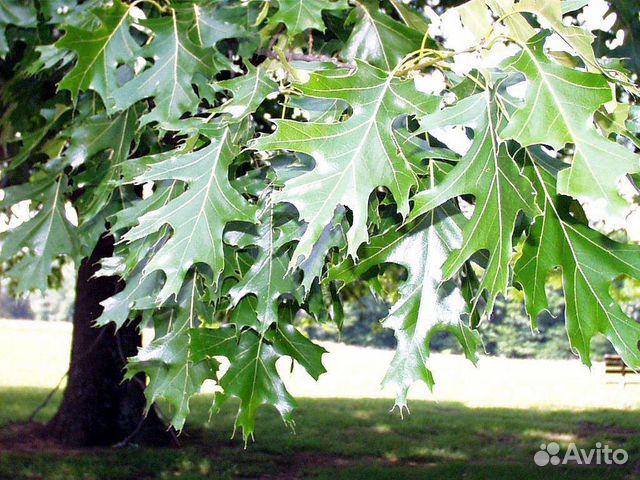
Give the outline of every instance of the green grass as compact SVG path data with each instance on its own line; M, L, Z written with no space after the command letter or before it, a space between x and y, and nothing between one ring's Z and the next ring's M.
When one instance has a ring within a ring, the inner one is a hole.
M282 363L281 373L289 389L299 400L295 434L285 427L273 409L262 408L257 423L256 441L245 450L239 433L231 440L236 404L230 404L208 423L211 396L201 395L192 402L193 413L181 438L182 449L129 448L66 452L2 452L10 431L0 432L0 479L92 480L135 479L277 479L312 478L333 480L422 479L604 479L611 480L640 478L640 385L607 385L602 364L596 364L591 371L574 361L518 360L483 358L477 368L458 356L432 355L431 362L437 383L434 395L419 387L412 392L411 414L403 420L395 413L389 413L393 391L380 392L379 385L393 352L331 344L324 361L329 371L316 383L296 368L291 375L289 363ZM67 368L70 339L69 324L0 321L0 406L0 425L26 420ZM569 441L589 450L598 442L629 451L629 463L621 467L536 467L532 457L541 444L552 440L566 448ZM55 411L59 396L37 417L45 422Z
M265 408L260 412L256 440L245 450L240 438L231 439L235 405L230 405L207 423L210 396L202 395L193 401L193 414L181 438L182 449L149 449L143 448L107 449L61 454L0 453L0 478L65 480L152 479L298 478L339 479L507 479L546 479L551 478L616 480L636 478L640 453L640 412L617 410L584 410L580 411L491 408L470 408L458 403L412 402L412 414L403 420L396 414L389 413L389 401L382 399L300 399L296 416L297 426L295 435L284 426L274 411ZM576 442L580 448L592 448L596 442L606 443L615 448L625 448L631 456L627 465L611 467L537 467L532 459L540 444L551 440L566 446L568 442ZM47 392L43 389L1 388L0 393L0 424L26 419ZM54 413L59 396L42 412L38 420L44 421Z

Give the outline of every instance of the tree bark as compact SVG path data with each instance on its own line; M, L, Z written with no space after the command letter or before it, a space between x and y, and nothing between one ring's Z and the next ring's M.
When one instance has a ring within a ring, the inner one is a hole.
M101 302L119 291L122 283L115 277L92 277L99 267L98 260L113 254L113 237L104 235L99 241L90 257L83 260L78 271L73 322L72 348L67 386L59 410L47 426L47 432L69 446L107 446L129 441L133 442L160 445L170 444L174 439L152 407L145 419L144 376L123 382L123 375L127 357L135 355L141 343L141 334L135 323L129 323L116 332L113 325L96 329L94 322L102 312Z

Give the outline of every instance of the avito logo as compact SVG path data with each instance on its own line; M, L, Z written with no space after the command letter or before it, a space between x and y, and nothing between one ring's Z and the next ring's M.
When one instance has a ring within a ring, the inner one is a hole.
M534 461L538 466L575 464L591 464L595 465L608 464L616 464L620 465L625 464L628 460L628 453L623 449L612 450L607 444L596 443L595 448L587 450L578 448L575 443L570 443L563 456L561 453L559 444L555 442L551 442L547 444L541 444L540 449L534 456Z

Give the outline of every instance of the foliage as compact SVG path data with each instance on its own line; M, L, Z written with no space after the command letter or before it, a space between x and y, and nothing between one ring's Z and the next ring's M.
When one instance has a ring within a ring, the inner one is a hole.
M77 263L88 255L102 234L114 235L118 244L112 257L102 259L101 275L118 275L127 286L107 302L98 325L140 317L157 332L154 342L130 361L129 375L143 370L149 377L148 399L167 398L174 407L173 424L181 428L189 411L189 398L206 379L216 381L223 391L213 405L217 409L231 396L241 400L237 421L246 439L253 434L256 412L263 403L275 407L289 425L295 403L274 367L283 356L294 360L316 378L323 372L322 350L298 331L302 319L343 324L341 297L353 282L363 282L379 296L389 295L383 276L391 266L402 271L386 326L394 331L399 346L385 381L398 389L397 405L404 408L407 389L417 380L434 384L427 362L432 338L443 331L454 336L472 361L482 345L478 329L510 286L522 290L533 327L549 305L544 285L550 272L561 269L570 346L589 364L591 338L603 333L631 367L640 368L640 327L611 297L614 280L640 277L640 246L614 241L592 227L581 206L597 205L613 219L623 218L632 206L627 192L640 172L637 130L630 104L638 93L623 59L612 60L588 30L570 23L585 1L473 0L456 11L476 38L465 49L450 49L433 24L439 17L416 2L320 0L314 1L167 0L56 2L5 1L0 9L0 52L3 72L1 138L5 150L3 210L28 200L32 214L4 236L0 258L17 291L45 290L54 280L62 258ZM445 83L426 94L420 84L432 84L437 72ZM460 67L459 59L474 58L474 69Z
M555 280L546 286L549 300L549 311L539 316L537 330L533 331L524 304L523 293L511 288L506 295L498 297L489 321L483 322L479 330L483 344L482 350L485 355L509 358L562 359L572 358L573 354L566 341L566 332L564 324L564 297ZM339 341L347 344L383 348L394 348L396 343L391 330L384 328L382 322L387 315L392 304L369 293L344 299L345 314L344 325L339 331L332 325L318 325L311 321L307 327L303 322L303 329L307 331L311 338L329 341ZM436 332L431 339L429 349L433 352L440 352L462 354L462 347L455 337L445 332ZM629 315L637 320L640 310L637 305L638 293L627 281L622 288L613 292L622 296L621 301L628 302ZM594 360L601 360L604 354L615 352L604 336L598 336L592 341L591 352Z
M0 289L0 318L15 319L32 319L34 315L29 300L24 298L14 298L8 294L8 290L4 284Z
M550 309L538 318L537 330L533 333L520 292L511 290L506 297L498 300L490 321L483 326L482 333L485 349L488 354L511 358L536 358L540 359L555 358L571 358L573 354L566 343L566 332L563 320L564 312L564 300L560 291L554 288L548 287L547 291ZM601 360L604 354L613 353L611 345L602 336L598 336L593 339L591 346L592 358Z

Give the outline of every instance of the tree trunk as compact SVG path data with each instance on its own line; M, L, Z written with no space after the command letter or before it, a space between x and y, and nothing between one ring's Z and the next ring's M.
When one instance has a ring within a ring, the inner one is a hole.
M47 426L48 433L70 446L106 446L128 441L158 444L170 444L173 438L152 407L145 419L144 377L137 377L129 381L123 381L123 373L127 357L135 355L141 343L141 335L136 324L128 323L116 333L113 325L97 329L93 324L103 311L100 302L120 291L121 284L116 277L92 277L99 267L98 260L113 253L113 237L105 236L100 239L91 256L82 262L78 271L73 322L72 348L68 381L62 402L57 413Z

